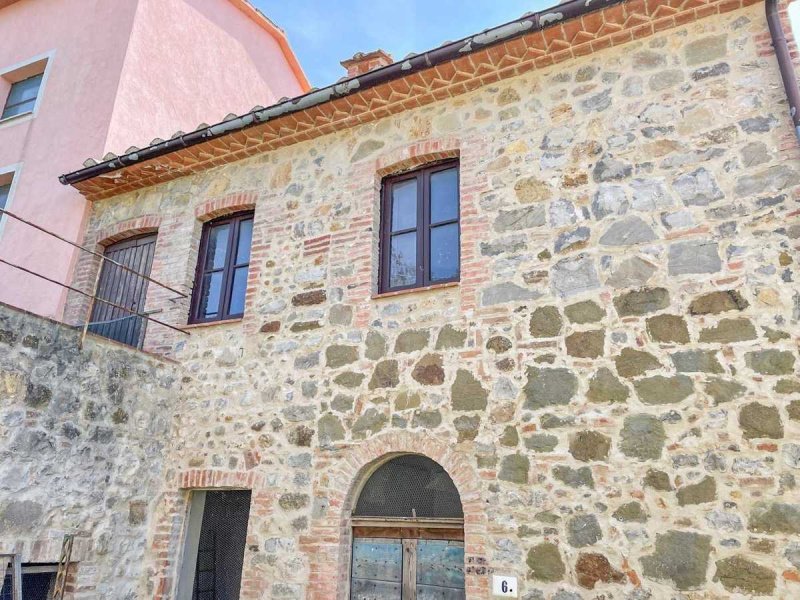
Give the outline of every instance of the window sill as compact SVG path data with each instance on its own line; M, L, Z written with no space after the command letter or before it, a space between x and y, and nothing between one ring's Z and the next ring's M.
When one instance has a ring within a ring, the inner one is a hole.
M243 317L239 317L237 318L229 319L189 324L186 325L180 328L186 330L198 329L207 327L240 323L243 321Z
M389 298L406 295L438 290L458 287L461 283L457 281L442 283L428 286L394 291L380 293L371 295L371 299L376 300L378 299Z
M34 111L30 111L28 112L22 113L1 119L0 120L0 128L3 127L12 125L21 122L32 119L34 116Z

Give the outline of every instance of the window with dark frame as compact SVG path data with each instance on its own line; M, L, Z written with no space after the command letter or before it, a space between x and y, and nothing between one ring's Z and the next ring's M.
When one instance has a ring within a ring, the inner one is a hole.
M459 169L458 161L450 160L387 178L383 182L382 189L379 292L387 292L424 287L436 284L458 281L460 276Z
M250 211L235 214L211 221L204 224L193 293L190 323L203 323L238 318L244 315L246 289L250 259L254 213Z
M3 109L0 119L5 119L19 115L30 113L34 110L44 75L40 74L19 81L12 84Z

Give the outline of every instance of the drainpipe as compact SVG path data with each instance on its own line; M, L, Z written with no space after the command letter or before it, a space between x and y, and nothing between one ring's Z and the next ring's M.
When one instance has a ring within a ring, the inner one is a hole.
M791 116L797 137L800 141L800 88L779 12L779 0L766 0L766 15L771 37L788 101Z

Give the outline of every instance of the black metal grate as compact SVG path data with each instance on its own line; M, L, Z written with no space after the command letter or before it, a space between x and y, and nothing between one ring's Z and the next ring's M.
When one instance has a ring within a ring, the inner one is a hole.
M39 569L34 566L27 565L23 565L22 584L22 592L23 600L52 600L55 583L56 574L54 570L49 570ZM12 578L10 574L4 577L0 591L0 600L12 600Z
M419 455L404 455L389 461L377 469L367 482L360 495L353 516L374 517L462 518L464 517L459 494L452 480L445 470L433 460Z
M196 600L223 600L239 598L244 555L251 497L251 491L210 491L206 493L200 537L198 541L198 549L192 598Z

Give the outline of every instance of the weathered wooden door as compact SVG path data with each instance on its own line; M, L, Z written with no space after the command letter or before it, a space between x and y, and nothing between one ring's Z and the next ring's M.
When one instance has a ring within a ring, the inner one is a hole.
M459 541L418 539L416 543L416 600L465 600L464 552L464 543Z
M147 287L147 280L121 268L114 264L104 261L96 293L99 300L95 301L88 331L134 347L140 347L144 337L145 320L131 313L100 301L106 300L140 313L144 310ZM152 234L125 240L107 247L103 255L137 272L149 276L152 264L157 235Z
M351 585L351 600L465 600L464 562L464 542L448 540L370 538L354 538Z
M351 600L402 600L403 552L403 542L399 539L371 538L354 539L352 563L351 594Z

